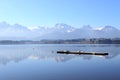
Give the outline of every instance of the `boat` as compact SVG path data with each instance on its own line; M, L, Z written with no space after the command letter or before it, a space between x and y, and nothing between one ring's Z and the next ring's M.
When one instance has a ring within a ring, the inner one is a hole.
M82 55L80 54L87 55L108 55L108 53L104 52L90 52L78 51L57 51L57 53L62 54L77 54Z

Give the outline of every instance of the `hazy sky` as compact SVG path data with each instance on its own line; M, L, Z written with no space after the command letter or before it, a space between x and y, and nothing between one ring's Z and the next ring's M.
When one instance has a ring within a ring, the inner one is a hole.
M104 26L107 25L111 25L117 27L117 28L120 27L120 0L0 0L0 22L3 21L5 21L11 24L19 23L19 24L30 27L31 26L39 26L37 25L44 26L53 26L57 23L64 23L77 27L79 27L83 25L88 25L88 24L94 27Z

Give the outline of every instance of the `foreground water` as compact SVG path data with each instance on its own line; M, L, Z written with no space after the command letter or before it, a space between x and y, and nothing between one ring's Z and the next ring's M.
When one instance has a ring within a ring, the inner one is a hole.
M34 45L0 45L0 80L120 80L120 55L119 57L120 51L120 45L118 44L74 44L38 44ZM80 50L88 52L107 52L110 54L107 56L103 56L85 55L77 55L69 54L71 55L63 54L57 54L56 51L58 50L65 50L76 51Z

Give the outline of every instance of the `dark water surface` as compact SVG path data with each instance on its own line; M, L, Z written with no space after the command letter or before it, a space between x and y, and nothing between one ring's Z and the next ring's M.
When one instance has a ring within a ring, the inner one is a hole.
M0 80L120 80L120 45L118 44L74 44L37 44L35 45L0 45ZM56 51L58 50L65 50L76 51L80 50L88 52L108 52L109 54L108 56L104 56L86 55L78 55L68 54L70 55L64 54L57 54Z

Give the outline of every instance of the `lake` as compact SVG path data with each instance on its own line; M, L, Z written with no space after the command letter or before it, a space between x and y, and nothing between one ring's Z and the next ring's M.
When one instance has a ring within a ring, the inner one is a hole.
M0 80L120 80L120 44L29 44L26 45L0 45ZM106 56L87 55L63 54L56 54L57 50L61 50L80 51L78 50L89 52L107 52L110 54Z

